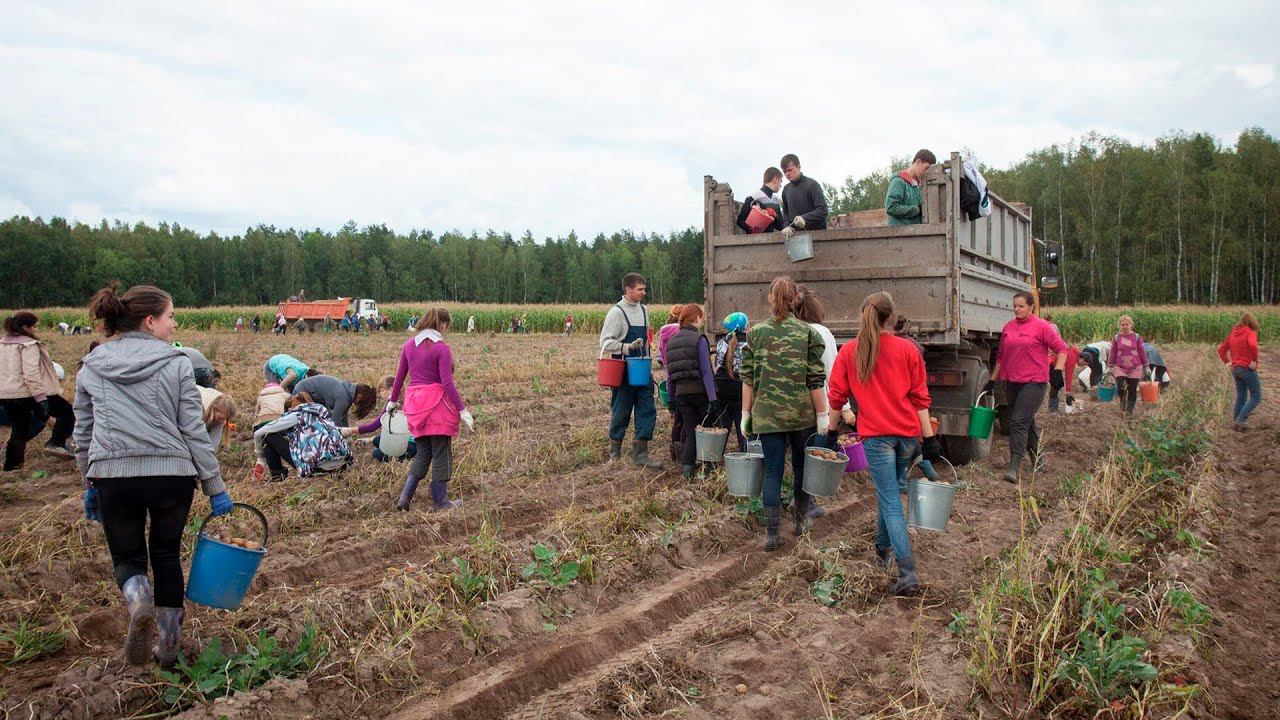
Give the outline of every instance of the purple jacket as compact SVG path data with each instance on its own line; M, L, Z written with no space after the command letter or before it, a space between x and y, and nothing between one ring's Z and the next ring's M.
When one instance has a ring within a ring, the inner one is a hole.
M454 384L452 373L452 356L448 343L425 340L420 344L415 343L416 338L410 338L403 346L395 379L390 398L393 402L400 400L405 378L409 376L409 386L436 384L442 385L447 399L458 412L464 410L465 406Z

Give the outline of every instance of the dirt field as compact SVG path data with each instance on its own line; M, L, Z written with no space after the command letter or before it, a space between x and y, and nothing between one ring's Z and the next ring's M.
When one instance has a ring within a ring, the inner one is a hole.
M216 638L237 647L262 631L291 647L312 624L326 653L313 670L186 710L191 718L593 718L674 716L692 718L1001 717L974 688L968 646L955 618L969 614L994 562L1020 543L1050 542L1073 506L1073 494L1127 433L1116 404L1089 403L1085 415L1041 415L1047 450L1045 467L1017 488L998 479L1008 449L998 437L991 458L959 469L961 488L948 532L910 531L925 591L913 599L889 597L890 575L870 564L874 495L865 477L849 476L808 539L797 542L784 522L784 548L768 555L761 550L763 531L747 509L726 495L719 475L686 483L675 468L652 472L604 462L608 394L594 384L594 337L453 335L459 387L478 420L478 434L456 443L453 491L466 500L461 510L443 515L391 510L407 466L372 462L367 444L357 446L358 465L342 475L268 485L251 479L251 414L265 357L286 351L346 380L373 382L393 370L402 333L358 337L184 333L180 340L207 352L242 411L240 428L219 453L232 497L261 508L271 520L270 552L243 608L233 613L189 604L185 646L194 653ZM27 467L0 479L0 624L65 632L64 647L0 672L0 704L15 717L165 716L189 704L164 698L172 684L150 670L125 667L119 650L125 623L101 529L83 519L74 466L38 454L43 435L29 450ZM1212 452L1196 461L1209 524L1201 551L1176 561L1214 617L1209 641L1190 649L1188 677L1208 690L1194 704L1204 717L1270 717L1279 705L1277 627L1280 620L1279 492L1269 471L1278 459L1276 404L1267 398L1246 435L1214 421ZM1223 394L1228 378L1207 346L1174 346L1163 351L1177 377L1216 372L1212 393ZM71 371L89 339L52 337L53 357ZM1262 381L1270 393L1278 354L1267 350ZM525 578L539 543L556 552ZM815 582L837 593L830 608L814 599ZM556 573L572 562L579 575L564 583ZM208 512L207 500L198 496L192 521ZM660 410L658 436L666 438L670 419Z

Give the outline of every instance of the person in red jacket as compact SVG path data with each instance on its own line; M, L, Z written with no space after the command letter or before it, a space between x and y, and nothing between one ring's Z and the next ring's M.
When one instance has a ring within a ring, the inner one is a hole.
M841 418L841 410L851 399L857 410L857 427L863 442L877 498L876 554L882 566L888 567L890 548L897 562L899 576L892 588L893 595L910 594L918 590L915 559L912 555L899 494L899 478L904 476L920 449L919 438L923 437L923 456L934 463L942 458L941 442L934 436L929 417L930 400L922 354L910 340L895 336L892 329L896 314L892 297L888 292L877 292L867 297L862 303L859 335L855 340L843 346L836 356L828 387L829 428L835 429Z
M1071 380L1075 375L1075 369L1079 361L1080 351L1074 346L1068 346L1066 353L1066 362L1062 370L1056 369L1057 353L1052 351L1048 353L1048 363L1050 368L1049 413L1054 414L1059 413L1059 399L1060 391L1065 388L1066 392L1066 403L1069 407L1074 401L1071 391Z
M1262 393L1260 378L1257 371L1259 354L1257 341L1258 323L1251 313L1245 312L1218 348L1218 353L1223 362L1230 365L1236 388L1236 400L1233 410L1233 429L1240 431L1247 429L1247 419L1260 402Z

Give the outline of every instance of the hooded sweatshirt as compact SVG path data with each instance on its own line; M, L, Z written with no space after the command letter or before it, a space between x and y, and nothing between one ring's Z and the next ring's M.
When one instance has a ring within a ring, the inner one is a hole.
M348 418L349 411L354 402L356 387L354 383L341 380L332 376L318 375L303 379L293 386L292 393L295 396L302 392L306 392L314 402L326 407L330 411L334 424L345 427L349 425Z
M1251 364L1257 362L1259 357L1256 332L1247 326L1237 325L1232 330L1227 337L1218 347L1218 355L1224 363L1230 362L1233 367L1240 367L1249 369Z
M144 332L129 332L103 344L87 355L77 377L74 436L78 469L85 478L145 477L160 476L198 477L204 494L212 496L226 491L213 446L204 425L202 403L189 358L178 349Z

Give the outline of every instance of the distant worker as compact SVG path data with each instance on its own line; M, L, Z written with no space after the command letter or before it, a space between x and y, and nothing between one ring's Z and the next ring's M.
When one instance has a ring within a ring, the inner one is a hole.
M1099 341L1087 344L1080 352L1079 363L1086 366L1080 372L1078 378L1083 389L1087 392L1099 385L1108 373L1112 343L1108 341Z
M467 333L473 333L475 330L475 319L474 315L469 315L467 322Z
M769 167L764 173L762 186L747 197L742 204L736 220L737 226L747 233L759 233L782 230L785 226L783 207L779 193L782 183L782 172L774 167Z
M234 331L238 333L244 331L244 319L242 316L237 318L236 323L235 321Z
M195 382L198 386L216 389L221 376L205 355L195 348L182 346L179 342L173 344L190 359L193 369Z
M1126 418L1132 418L1138 395L1139 384L1146 376L1148 362L1145 352L1143 339L1135 332L1133 319L1128 315L1121 315L1117 322L1118 334L1113 338L1110 361L1118 386L1118 395Z
M269 383L276 382L286 389L292 389L293 385L303 378L319 374L307 365L296 358L286 354L277 354L269 358L264 365L264 380Z
M1159 383L1161 390L1167 388L1171 380L1167 367L1158 348L1148 342L1144 344L1144 348L1148 362L1148 369L1151 379Z
M788 182L782 193L782 202L785 214L784 238L788 238L796 232L804 230L819 230L827 228L828 209L823 189L817 181L802 174L800 162L795 154L787 154L781 160L781 168Z
M932 152L926 149L921 149L916 153L910 166L900 172L890 180L884 205L887 216L887 224L891 226L917 224L922 223L922 197L921 188L927 171L936 162L936 158Z
M1242 432L1248 430L1247 419L1260 402L1262 395L1262 388L1258 368L1259 355L1257 337L1259 325L1253 314L1245 312L1222 343L1217 348L1219 356L1223 363L1229 364L1236 389L1236 398L1232 411L1233 429Z
M647 288L646 278L637 273L628 273L622 278L623 296L607 313L599 336L600 351L615 358L647 356L650 330L647 308L643 303ZM616 461L620 460L623 440L634 412L634 437L632 449L632 461L637 465L648 468L662 468L661 462L651 459L647 450L656 422L653 383L642 386L625 385L611 389L611 417L609 429L609 460Z
M261 328L261 320L259 316L255 315L251 320L251 324L252 330L255 334L260 332Z
M564 329L565 335L572 335L574 323L574 319L572 313L566 315Z

